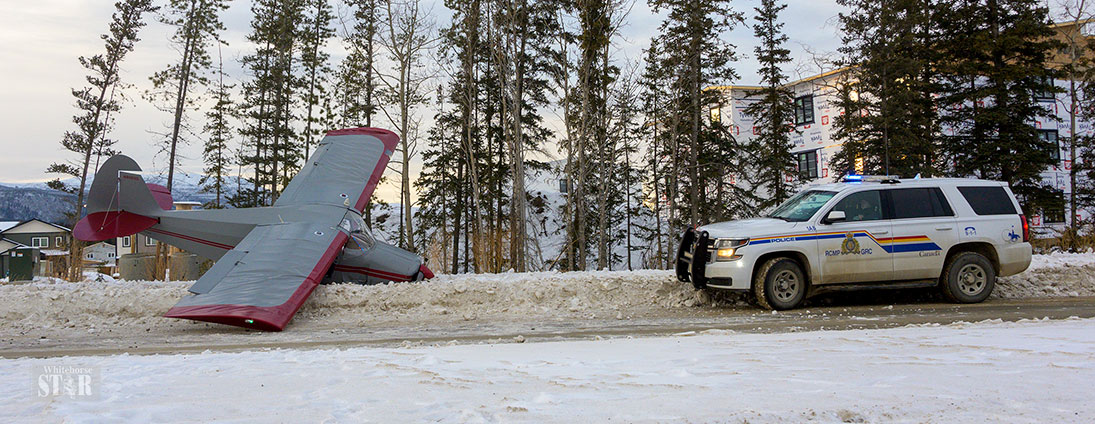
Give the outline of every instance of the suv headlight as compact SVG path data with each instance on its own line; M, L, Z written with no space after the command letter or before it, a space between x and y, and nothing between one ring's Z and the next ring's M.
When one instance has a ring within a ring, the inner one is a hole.
M714 246L715 254L715 259L718 261L733 261L741 258L741 255L736 254L738 249L748 244L749 240L748 238L720 238L715 240Z

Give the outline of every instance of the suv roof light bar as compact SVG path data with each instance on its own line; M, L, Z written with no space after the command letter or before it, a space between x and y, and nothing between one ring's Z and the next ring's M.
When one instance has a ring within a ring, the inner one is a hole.
M842 178L842 182L850 183L863 182L874 182L886 184L896 184L900 182L897 176L885 175L865 175L855 174L854 172L850 172Z

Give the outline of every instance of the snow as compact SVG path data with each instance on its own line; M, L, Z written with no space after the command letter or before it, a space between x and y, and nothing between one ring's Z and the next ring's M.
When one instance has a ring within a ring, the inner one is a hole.
M1095 253L1089 252L1083 253L1070 253L1060 252L1044 255L1033 255L1030 267L1024 272L1018 275L1000 278L993 293L994 297L1010 298L1095 296Z
M1 422L156 422L185 420L189 422L608 422L849 422L1095 422L1090 402L1095 392L1095 318L1059 320L1031 320L1014 323L988 322L886 329L764 334L707 331L664 337L550 342L327 350L286 350L138 356L127 355L0 360L0 408ZM99 368L99 400L38 399L28 371L46 365Z
M352 284L319 286L294 319L292 331L314 330L318 322L324 327L353 328L369 325L427 325L440 322L503 322L563 319L627 319L633 317L667 316L686 317L704 309L746 304L740 295L711 296L675 279L671 271L625 271L557 272L442 275L428 281L367 286ZM37 280L32 283L0 284L0 336L106 328L143 333L178 325L205 325L164 318L162 314L184 296L191 282L116 281L107 275L88 274L85 282L73 283L52 279ZM1031 271L999 279L993 297L1009 298L1095 296L1095 254L1035 255Z
M1057 268L1080 267L1095 264L1095 253L1089 249L1087 252L1081 253L1055 252L1048 254L1033 255L1031 264L1027 271L1032 271L1041 270L1047 268Z
M380 322L425 323L436 321L493 321L610 316L679 309L712 302L708 295L676 281L668 271L559 272L445 275L424 282L375 285L340 284L319 286L294 319L294 325L317 321L344 328ZM182 297L193 282L110 281L103 277L104 281L66 282L55 279L0 286L0 335L40 330L100 328L108 327L144 330L181 323L161 316Z

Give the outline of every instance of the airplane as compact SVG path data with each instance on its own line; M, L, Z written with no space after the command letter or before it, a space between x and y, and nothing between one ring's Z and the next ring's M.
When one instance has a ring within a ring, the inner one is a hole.
M189 293L163 316L209 322L269 331L282 331L319 283L338 282L373 284L391 281L418 281L435 276L420 256L376 239L361 216L400 139L394 132L376 128L351 128L327 132L312 155L271 206L238 209L172 210L173 198L165 187L144 182L137 163L125 155L115 155L101 165L89 190L86 206L88 214L73 229L76 239L93 242L139 233L217 262L189 288Z

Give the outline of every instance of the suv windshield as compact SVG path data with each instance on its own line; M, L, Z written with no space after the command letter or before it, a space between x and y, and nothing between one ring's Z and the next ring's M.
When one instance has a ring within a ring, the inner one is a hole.
M836 195L837 192L814 190L800 192L773 210L767 217L782 219L786 221L798 222L805 221L812 217L820 208Z

